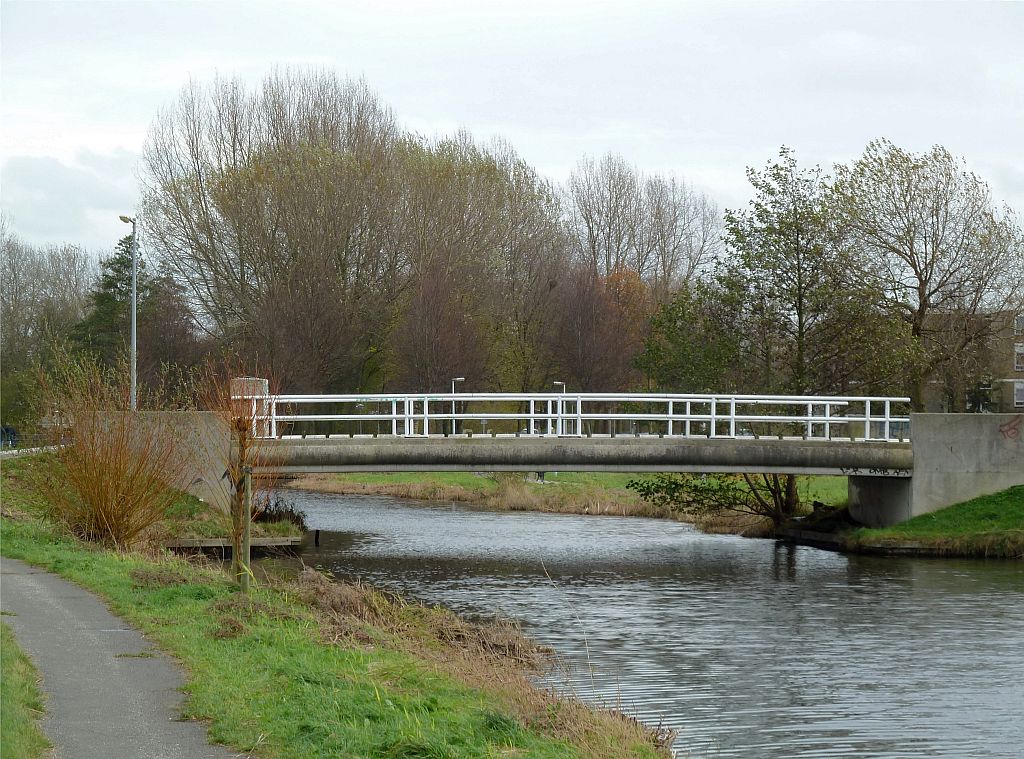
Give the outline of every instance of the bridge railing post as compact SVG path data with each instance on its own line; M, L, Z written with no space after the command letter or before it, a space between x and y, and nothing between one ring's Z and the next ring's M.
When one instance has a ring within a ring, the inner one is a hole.
M667 421L667 435L672 437L673 431L673 420L674 404L672 400L668 400Z
M730 398L730 437L736 437L736 403L735 398Z
M715 396L711 396L710 403L710 422L709 437L715 437L717 432L717 420L716 416L717 410L717 399Z
M871 439L871 399L865 399L865 430L864 439L866 441Z

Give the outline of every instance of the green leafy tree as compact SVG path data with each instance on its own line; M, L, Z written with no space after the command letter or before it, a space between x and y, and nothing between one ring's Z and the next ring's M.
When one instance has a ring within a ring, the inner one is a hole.
M750 169L746 172L755 194L747 209L725 212L725 241L731 257L712 282L684 293L657 314L640 364L661 388L794 394L875 393L894 388L916 356L907 328L884 309L879 294L853 283L852 261L842 244L844 229L833 224L828 180L819 168L801 169L791 151L783 147L778 158L762 171ZM785 474L765 477L707 481L690 477L666 476L635 488L645 496L686 502L689 507L740 510L770 518L777 525L794 514L800 504L794 478Z
M746 321L750 338L747 361L757 366L759 392L772 391L793 394L892 392L900 389L902 380L918 358L907 328L886 309L880 290L866 286L856 274L855 262L846 243L848 230L836 221L830 179L817 167L801 170L791 150L783 147L778 159L761 172L749 169L747 173L755 195L747 210L726 212L726 243L735 256L733 268L746 296Z
M718 279L697 282L679 292L673 300L661 306L651 319L650 332L636 361L637 367L646 373L658 389L663 391L692 392L739 391L745 384L740 358L745 337L738 315L742 313L743 297L736 280L723 276Z

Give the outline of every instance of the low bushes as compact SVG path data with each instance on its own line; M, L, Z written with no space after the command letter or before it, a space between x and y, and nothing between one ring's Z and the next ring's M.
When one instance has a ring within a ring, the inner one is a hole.
M88 356L64 356L50 373L41 378L41 397L54 451L50 454L46 474L37 481L45 496L51 515L77 536L120 549L128 548L147 530L163 518L186 484L187 462L183 445L164 416L134 412L129 409L125 366L106 370Z

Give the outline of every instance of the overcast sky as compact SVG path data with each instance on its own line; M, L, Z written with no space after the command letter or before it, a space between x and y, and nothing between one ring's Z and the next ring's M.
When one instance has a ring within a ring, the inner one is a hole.
M785 143L803 163L829 165L856 159L870 139L884 137L916 152L941 143L990 183L995 198L1024 213L1024 2L983 3L583 2L484 2L275 2L147 1L123 2L2 0L2 136L0 204L14 231L33 243L74 242L103 253L127 231L117 218L138 205L138 158L149 126L160 107L170 104L190 77L206 83L218 72L256 83L276 65L315 66L366 79L408 128L431 136L467 127L477 138L504 137L543 174L563 181L583 154L619 153L643 170L676 173L711 195L723 207L738 207L750 199L743 169L766 164Z

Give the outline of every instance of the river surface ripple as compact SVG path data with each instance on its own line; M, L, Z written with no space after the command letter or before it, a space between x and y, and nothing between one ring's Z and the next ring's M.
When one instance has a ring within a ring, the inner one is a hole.
M302 560L346 578L356 578L475 617L499 613L519 620L530 636L556 649L567 668L552 682L583 697L677 729L680 757L1024 757L1024 562L854 557L768 541L702 534L683 524L649 519L475 511L459 505L424 504L383 497L329 495L290 491L286 497L306 512L310 528L323 530L320 548L307 547Z

